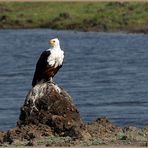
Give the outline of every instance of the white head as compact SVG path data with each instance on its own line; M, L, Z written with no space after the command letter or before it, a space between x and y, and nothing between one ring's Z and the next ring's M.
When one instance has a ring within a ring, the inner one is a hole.
M60 47L60 42L58 38L53 38L55 39L51 39L50 42L51 46L56 47L58 47L56 48Z

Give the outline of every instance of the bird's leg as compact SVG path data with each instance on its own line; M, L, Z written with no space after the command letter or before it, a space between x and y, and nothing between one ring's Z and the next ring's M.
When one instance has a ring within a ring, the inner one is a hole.
M53 83L53 78L51 76L49 81L52 83Z
M55 85L57 84L54 82L52 76L50 79L50 82L54 84Z
M56 83L54 82L52 77L50 77L50 79L46 82L54 84Z

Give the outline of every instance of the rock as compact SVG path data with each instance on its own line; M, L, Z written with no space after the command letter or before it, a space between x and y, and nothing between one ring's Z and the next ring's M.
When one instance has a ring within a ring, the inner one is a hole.
M83 122L81 120L80 115L78 111L74 105L70 96L64 89L57 86L56 84L52 83L41 83L43 84L38 84L30 90L26 97L24 104L21 108L21 112L20 115L19 120L17 123L17 127L9 130L3 137L3 142L6 142L10 144L21 143L22 143L23 140L24 145L34 145L34 140L42 138L46 136L68 136L72 138L72 139L79 138L83 137L83 132L82 132L84 128Z
M25 125L20 127L18 126L15 128L11 129L5 134L4 139L3 141L6 142L10 143L8 144L23 143L20 141L24 141L22 142L26 143L31 140L41 138L39 137L47 136L51 136L53 134L51 130L51 128L46 125L41 125L43 124L35 125L31 124L29 125Z
M51 83L43 83L37 85L31 89L27 95L23 106L22 106L20 115L19 120L17 123L17 127L9 130L6 134L4 134L0 133L0 141L2 138L2 141L7 142L10 144L15 143L13 144L18 143L24 140L24 144L30 145L34 145L34 139L40 139L41 137L48 136L69 136L73 138L79 138L83 136L82 131L83 124L81 120L80 115L78 111L74 105L70 96L64 89L59 87L55 84Z
M94 137L98 138L103 139L111 137L114 139L116 138L117 132L118 134L121 130L121 129L112 124L106 117L101 117L103 118L98 118L97 120L93 122L88 124L87 127L87 129L91 136Z
M92 136L90 134L87 129L83 130L82 129L81 134L83 136L81 136L83 140L88 140L92 138Z
M68 93L63 89L52 83L43 83L37 85L30 90L27 96L24 104L21 109L21 112L18 123L19 128L26 127L26 126L31 127L31 125L36 125L36 126L40 125L45 126L49 128L51 128L51 132L55 135L65 136L78 137L79 137L79 131L81 127L83 124L81 120L80 115L78 111L72 102L72 99ZM48 135L48 131L46 134Z
M0 144L4 142L3 141L5 133L1 131L0 132Z
M32 139L24 146L35 146L35 144L33 140Z

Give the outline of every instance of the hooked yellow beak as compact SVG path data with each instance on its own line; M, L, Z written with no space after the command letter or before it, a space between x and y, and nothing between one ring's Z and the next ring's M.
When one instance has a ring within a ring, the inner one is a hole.
M53 47L55 45L55 41L54 40L50 40L50 43Z

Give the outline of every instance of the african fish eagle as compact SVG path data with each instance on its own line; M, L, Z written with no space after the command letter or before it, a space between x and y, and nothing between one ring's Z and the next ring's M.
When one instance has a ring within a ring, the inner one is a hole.
M36 84L45 82L49 81L52 82L52 79L58 71L62 66L64 57L64 52L65 51L61 50L60 45L60 40L59 42L58 38L55 38L50 40L51 48L50 48L43 52L42 53L36 65L36 69L34 75L34 77L32 83L33 88Z

